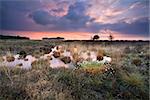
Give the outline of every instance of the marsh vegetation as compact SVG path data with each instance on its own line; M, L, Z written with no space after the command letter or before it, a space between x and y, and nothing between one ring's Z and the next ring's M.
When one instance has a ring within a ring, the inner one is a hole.
M81 41L71 42L58 42L42 41L20 40L15 41L11 40L0 40L0 64L1 62L0 71L0 99L5 100L68 100L149 100L149 44L148 42L85 42ZM2 63L5 59L9 62L13 62L17 57L25 62L32 61L31 66L25 67L20 67L27 64L21 63L16 66L10 67ZM105 61L104 62L104 57L112 58L110 62ZM53 49L57 46L62 46L57 52ZM48 55L53 51L53 56ZM33 56L36 59L40 60L34 60ZM58 63L59 61L64 63ZM3 58L5 55L6 59ZM59 65L62 64L62 66Z

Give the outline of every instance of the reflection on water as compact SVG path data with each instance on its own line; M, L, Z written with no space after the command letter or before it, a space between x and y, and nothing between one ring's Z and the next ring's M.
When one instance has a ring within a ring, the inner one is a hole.
M45 54L42 56L38 58L35 57L31 55L27 55L25 58L21 59L19 55L13 55L13 56L9 58L11 60L8 60L8 57L7 56L3 56L4 61L2 61L0 66L16 67L20 67L24 69L28 69L32 68L32 63L35 61L39 61L37 60L43 59L48 60L50 65L48 65L52 68L58 68L62 67L67 68L75 68L75 65L74 60L76 59L73 59L73 52L69 51L70 50L65 50L62 52L61 53L59 49L59 48L54 47L50 53L49 54ZM83 51L78 53L79 58L83 58L81 59L83 60L78 62L87 61L97 61L97 52L91 51ZM104 58L100 61L103 65L105 63L109 63L111 62L111 58L106 56L101 57ZM59 52L58 53L57 56L53 54L55 54L55 52ZM59 53L61 54L59 55L58 55Z

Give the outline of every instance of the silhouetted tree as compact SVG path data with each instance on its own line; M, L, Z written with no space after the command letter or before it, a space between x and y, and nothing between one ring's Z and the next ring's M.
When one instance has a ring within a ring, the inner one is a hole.
M98 40L100 38L99 35L94 35L93 38L93 40Z
M111 42L114 38L114 36L110 34L109 37L109 39Z

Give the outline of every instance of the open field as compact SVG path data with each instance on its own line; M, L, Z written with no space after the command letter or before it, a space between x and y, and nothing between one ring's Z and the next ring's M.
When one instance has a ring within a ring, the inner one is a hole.
M55 42L47 41L43 41L21 40L0 40L0 63L2 63L2 57L9 54L13 55L20 54L21 51L28 55L32 55L38 58L38 57L48 53L51 48L55 46L62 46L64 50L70 51L72 54L78 54L70 62L74 63L74 68L63 68L65 67L57 68L51 68L47 61L48 59L41 59L34 63L30 69L23 69L19 67L0 66L0 100L35 100L149 100L149 52L150 54L149 46L149 42L145 41L133 42L123 41L125 42L109 41L105 42L99 41L94 42L92 41L68 41L64 42L54 41ZM87 53L92 51L96 52L96 56L97 60L105 56L111 58L111 62L102 64L92 61L92 59L86 59L86 62L91 62L86 64L81 62L80 65L76 64L82 60L78 59L82 53ZM65 58L64 62L68 62Z

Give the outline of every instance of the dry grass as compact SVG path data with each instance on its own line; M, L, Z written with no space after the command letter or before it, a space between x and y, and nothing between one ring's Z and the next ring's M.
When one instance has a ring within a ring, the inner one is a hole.
M109 99L114 100L148 100L149 98L149 55L148 45L143 43L142 47L139 48L137 44L122 44L92 43L77 42L65 43L54 43L50 44L49 42L37 41L22 41L18 42L14 41L0 41L0 45L4 45L6 46L1 46L0 51L1 55L6 55L6 53L1 51L1 50L11 52L11 54L15 54L19 52L23 49L27 54L33 54L38 57L42 56L44 51L40 52L40 49L32 50L30 49L45 45L48 47L51 45L58 45L58 44L62 45L64 49L68 49L73 53L74 63L76 63L82 60L79 56L81 52L89 50L90 51L95 51L99 56L105 55L109 56L113 59L111 65L107 65L103 66L97 64L87 65L83 68L78 66L78 69L67 69L63 68L55 69L50 68L48 60L43 60L35 61L32 65L32 69L28 70L25 70L18 67L14 68L4 67L6 66L0 67L0 99L5 100L65 100L105 100ZM63 57L62 60L67 63L71 59ZM61 58L59 54L55 54L56 56ZM7 48L14 48L11 51ZM47 58L51 60L51 57ZM0 58L2 62L4 60ZM12 60L11 56L9 56L11 59Z

